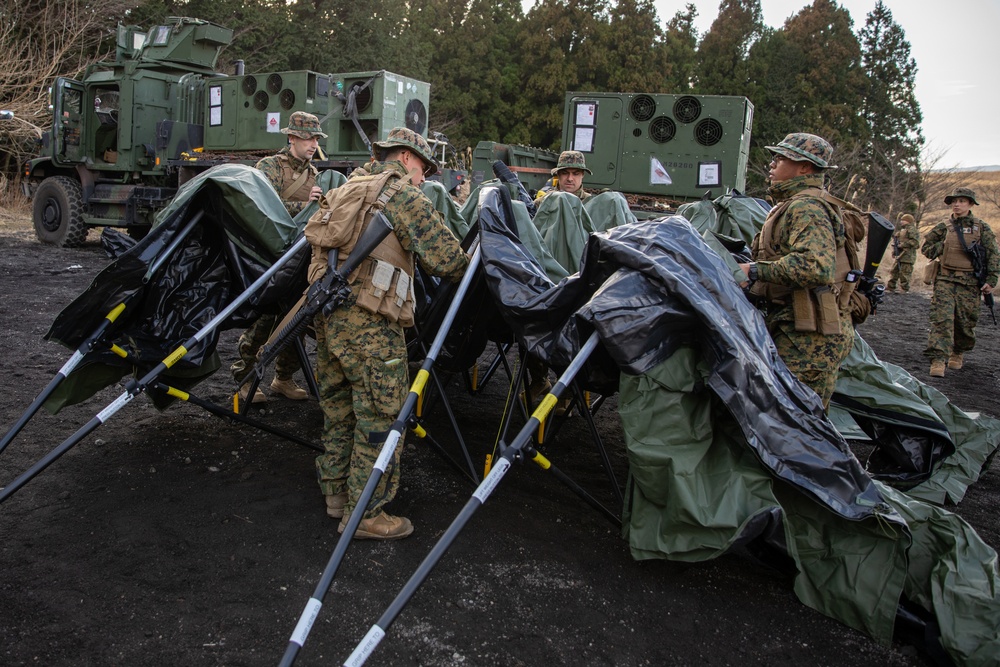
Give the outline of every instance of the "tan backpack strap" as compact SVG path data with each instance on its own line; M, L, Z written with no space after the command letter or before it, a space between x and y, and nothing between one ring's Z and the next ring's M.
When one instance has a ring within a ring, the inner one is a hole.
M404 185L408 183L418 174L418 170L415 168L408 172L405 176L400 177L388 186L373 203L371 208L381 211L388 202Z
M290 185L283 189L279 196L283 200L288 200L308 179L311 173L309 165L307 165L306 169L301 172L295 180Z

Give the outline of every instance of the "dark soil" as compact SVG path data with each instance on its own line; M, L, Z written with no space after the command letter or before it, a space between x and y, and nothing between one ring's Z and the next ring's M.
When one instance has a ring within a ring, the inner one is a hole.
M141 396L88 436L0 506L0 664L8 666L276 665L337 541L336 521L328 518L314 478L313 451L252 428L231 423L189 404L158 411ZM930 665L915 648L901 643L886 647L800 604L789 578L740 553L705 563L635 562L616 528L552 477L528 464L510 471L392 625L369 665ZM353 542L296 664L339 665L369 630L468 500L473 487L429 446L410 437L403 457L403 487L390 511L411 518L417 530L411 538L393 543ZM0 228L0 335L5 384L0 395L0 432L5 432L69 357L69 350L41 340L55 316L107 262L93 235L84 249L66 250L38 244L25 221L8 216ZM966 369L931 381L922 355L929 301L925 292L893 295L860 331L880 356L938 387L964 409L995 415L999 331L984 318L978 348L966 357ZM0 457L0 483L7 484L84 424L122 391L116 387L57 415L38 414ZM495 439L507 387L499 375L476 397L455 381L448 393L478 470ZM582 418L570 419L548 450L549 458L606 504L615 503ZM1000 463L995 463L956 510L995 548L1000 542L995 516L1000 490ZM259 418L318 443L322 417L314 400L298 403L272 397ZM620 482L626 473L621 431L612 397L597 418ZM222 370L194 390L199 397L226 407L234 387L228 372ZM428 431L455 455L457 441L440 407L427 420ZM232 361L237 333L230 331L219 346L225 365Z

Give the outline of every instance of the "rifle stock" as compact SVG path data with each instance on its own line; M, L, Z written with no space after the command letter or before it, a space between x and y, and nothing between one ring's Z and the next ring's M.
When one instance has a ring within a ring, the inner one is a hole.
M866 257L863 272L865 278L873 279L880 264L882 258L894 234L894 225L882 215L874 211L869 211L868 239Z
M302 306L281 330L272 343L265 345L260 349L254 372L259 375L291 341L302 335L320 311L327 315L344 302L350 294L350 290L347 279L394 228L381 211L376 211L341 267L337 266L338 249L330 249L329 262L326 274L309 288L305 302ZM250 373L241 381L240 386L246 383L255 373Z

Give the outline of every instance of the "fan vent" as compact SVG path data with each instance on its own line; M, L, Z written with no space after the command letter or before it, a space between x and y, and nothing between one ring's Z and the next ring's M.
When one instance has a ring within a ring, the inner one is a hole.
M650 137L657 143L666 143L673 139L676 133L676 124L670 117L664 116L660 116L654 120L650 125L649 132Z
M632 100L629 106L629 113L634 120L640 122L644 122L652 118L656 110L656 103L654 99L648 95L639 95Z
M253 99L254 101L254 107L259 111L263 111L267 109L269 104L269 96L266 91L261 90L256 92Z
M696 98L692 96L685 96L678 99L673 106L673 115L680 123L691 123L698 119L701 114L702 109L700 101Z
M365 83L358 82L351 85L350 94L355 95L355 103L354 108L359 113L363 112L372 104L373 93L370 86L362 88Z
M288 110L292 109L295 103L295 93L290 89L287 88L282 90L279 96L279 103L282 108Z
M278 94L283 86L283 81L280 75L281 74L273 73L268 76L266 86L268 91L272 94Z
M256 92L258 83L256 77L252 75L249 75L243 78L242 87L243 93L248 96L252 95Z
M405 110L405 124L407 128L422 135L425 130L427 123L427 113L425 105L419 99L412 99L407 104Z
M704 146L711 146L717 144L723 138L723 127L717 120L710 118L706 118L698 123L695 127L695 138L698 143Z

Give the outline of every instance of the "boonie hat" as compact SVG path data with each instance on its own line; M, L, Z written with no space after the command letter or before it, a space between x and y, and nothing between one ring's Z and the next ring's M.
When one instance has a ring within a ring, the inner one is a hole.
M555 175L561 170L570 168L584 170L588 175L593 173L586 167L584 154L579 151L568 150L562 152L559 156L557 166L551 170L551 174Z
M790 133L776 146L766 146L765 148L773 153L777 154L795 161L807 161L822 169L837 168L830 164L833 152L833 146L823 138L816 135L805 133Z
M287 135L292 135L304 139L308 139L314 136L326 138L328 135L322 131L319 119L314 115L306 112L296 111L291 114L287 127L282 129L281 132Z
M974 190L964 187L958 187L950 194L945 197L944 201L946 205L950 205L954 199L961 197L969 199L974 205L978 205L978 203Z
M914 216L910 214L904 214L900 216L900 221L903 222L913 223L915 220Z
M418 133L405 127L394 127L389 133L385 141L374 142L373 146L383 150L395 147L405 147L414 151L428 165L429 169L425 171L425 175L435 174L440 169L440 165L434 156L432 151L424 137Z

